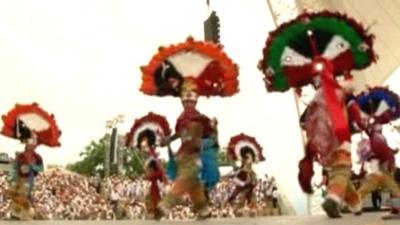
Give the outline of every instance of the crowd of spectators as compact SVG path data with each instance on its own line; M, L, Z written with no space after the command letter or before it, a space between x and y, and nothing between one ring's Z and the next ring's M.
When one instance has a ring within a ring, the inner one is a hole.
M144 197L148 188L149 183L141 178L134 179L112 176L107 179L102 181L99 176L89 177L83 176L60 169L56 169L39 174L36 178L34 194L33 195L33 205L35 213L35 219L62 220L86 219L91 220L136 219L146 219L146 211L144 203ZM233 205L225 203L234 188L233 183L229 177L225 177L209 194L211 211L214 218L227 217L256 216L261 216L276 215L280 214L279 203L278 204L279 194L274 179L266 177L258 180L258 184L254 190L258 207L255 209L246 207L238 209ZM9 175L2 173L0 176L0 218L4 219L9 217L9 207L10 201L5 193L9 186ZM174 208L170 214L164 219L175 220L181 220L194 219L195 215L191 210L191 205L185 201L182 204ZM168 190L168 185L163 188L164 192Z

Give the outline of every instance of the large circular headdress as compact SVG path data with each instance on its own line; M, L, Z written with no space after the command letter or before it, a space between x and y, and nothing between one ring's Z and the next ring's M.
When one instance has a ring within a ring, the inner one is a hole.
M268 91L285 91L292 87L300 87L311 83L316 74L315 69L317 61L329 61L333 66L333 75L340 75L347 74L354 69L363 69L370 65L375 59L375 54L373 50L373 36L357 22L352 18L348 17L347 15L333 12L324 11L316 13L303 13L293 20L283 24L269 34L263 53L263 57L258 64L259 68L264 74L264 81Z
M248 153L249 153L255 158L254 162L258 162L266 160L265 159L262 152L262 148L259 144L254 137L241 133L241 134L231 137L231 138L228 145L228 155L234 160L242 160L244 156Z
M41 108L39 106L37 103L23 105L21 104L16 104L14 108L5 115L1 116L4 124L1 133L5 136L21 140L29 138L31 135L31 131L37 132L38 143L52 147L60 146L59 140L61 133L57 125L53 114L50 114Z
M356 100L360 107L362 111L377 122L383 124L390 122L399 118L400 116L400 99L399 95L385 87L373 87L359 94L356 98Z
M142 84L140 89L144 94L159 96L174 96L179 97L181 92L182 85L185 79L189 78L194 79L197 86L197 91L200 96L230 96L238 92L238 66L222 51L222 46L210 42L200 41L196 41L189 37L186 42L159 48L159 52L153 56L148 65L141 67L142 73Z
M154 142L148 144L153 145L158 145L162 137L167 137L171 134L171 130L169 124L167 120L164 116L150 112L148 114L138 119L136 119L130 131L126 136L126 146L140 147L141 142L143 138L147 138L149 142Z

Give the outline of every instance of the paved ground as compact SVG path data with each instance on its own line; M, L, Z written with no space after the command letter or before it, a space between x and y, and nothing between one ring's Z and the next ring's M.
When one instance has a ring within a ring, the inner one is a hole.
M0 225L11 225L15 224L20 225L24 224L35 225L108 225L114 224L123 225L155 225L153 224L168 225L193 224L198 224L207 225L211 224L226 225L396 225L400 225L400 219L394 220L381 220L380 215L383 214L372 213L368 213L358 217L351 215L345 215L345 217L340 219L328 219L325 215L308 217L306 216L293 216L269 217L247 218L225 219L211 219L204 221L162 221L158 222L154 221L31 221L27 222L17 221L0 221Z

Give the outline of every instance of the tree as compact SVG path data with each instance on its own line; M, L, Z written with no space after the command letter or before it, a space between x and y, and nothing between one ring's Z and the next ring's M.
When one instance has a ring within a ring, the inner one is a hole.
M94 176L98 172L103 173L102 169L98 168L103 168L104 160L104 153L107 147L108 147L107 143L109 139L109 135L105 135L105 136L97 141L93 141L87 146L86 146L84 151L80 153L79 157L83 157L83 159L79 161L72 164L67 165L67 169L83 175Z
M105 151L109 146L110 135L107 134L97 141L93 141L87 146L86 146L84 151L80 153L81 160L72 164L67 165L67 169L77 173L88 176L94 176L97 172L104 176L104 169ZM132 148L128 148L124 146L119 146L118 151L121 151L123 155L123 170L125 171L125 175L132 176L139 176L144 174L144 169L145 155L142 153ZM117 164L110 164L110 174L117 174Z
M143 175L145 172L145 163L146 157L144 153L136 149L131 148L127 148L124 152L124 163L125 175L132 177L137 177Z
M67 165L67 169L76 173L88 176L93 176L99 173L104 177L104 168L105 152L106 148L109 148L110 134L103 135L103 137L96 141L91 141L89 145L85 147L84 151L80 153L81 160L76 162L72 164ZM127 176L134 177L142 176L145 172L145 168L146 154L134 148L129 148L125 146L118 146L118 151L122 152L123 164L123 174ZM219 166L231 166L235 164L226 153L226 149L221 149L223 150L218 151L218 160ZM110 175L117 174L117 164L110 164ZM164 165L167 162L163 162Z
M223 151L219 151L218 154L218 160L219 166L230 166L234 165L234 161L228 156L227 151L225 148Z

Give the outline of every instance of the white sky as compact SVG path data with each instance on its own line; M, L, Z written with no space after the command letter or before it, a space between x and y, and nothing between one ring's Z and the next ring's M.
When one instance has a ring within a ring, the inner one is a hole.
M147 64L160 45L167 45L184 41L189 34L198 39L203 39L203 22L207 15L206 0L136 0L62 0L12 1L0 0L0 113L4 114L13 107L15 103L26 103L37 102L45 109L55 114L57 122L63 133L61 139L62 147L53 149L40 146L39 150L47 164L64 164L73 162L79 159L79 154L90 141L99 139L106 131L105 127L106 121L120 114L125 114L125 122L118 127L123 134L129 130L135 118L142 116L152 111L166 115L171 125L175 126L175 120L181 111L180 100L171 98L161 98L146 96L139 92L141 77L139 66ZM240 93L230 98L200 99L198 107L203 113L219 119L220 143L226 145L230 137L242 132L255 136L263 147L267 160L256 168L259 174L267 173L276 177L282 190L290 199L299 213L305 213L305 197L300 190L297 180L297 164L302 155L302 144L298 124L298 118L292 92L281 94L267 94L262 81L262 76L255 66L261 57L267 34L274 26L268 11L266 0L211 0L212 8L216 10L221 20L221 39L227 53L240 67ZM4 137L0 137L0 152L7 152L11 154L22 147L18 142Z

